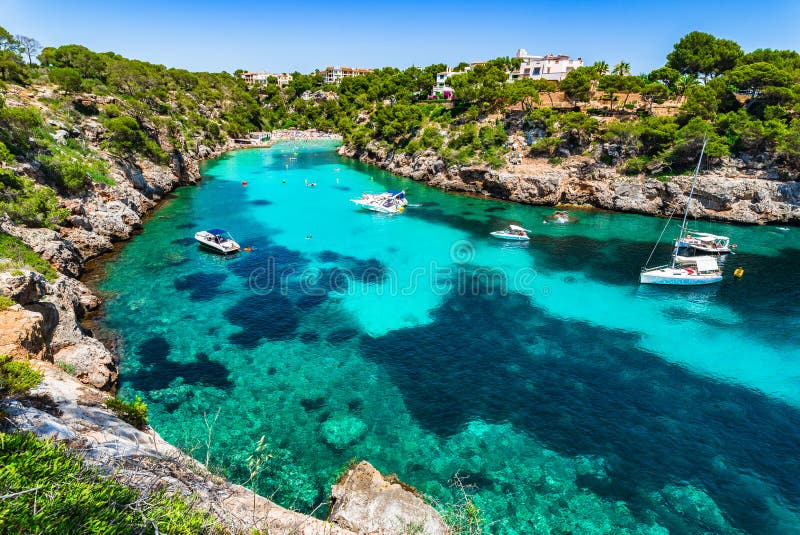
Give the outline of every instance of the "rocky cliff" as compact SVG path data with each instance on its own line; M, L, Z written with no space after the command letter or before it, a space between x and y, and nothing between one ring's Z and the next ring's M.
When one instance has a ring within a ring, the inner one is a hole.
M526 204L551 206L559 204L586 205L602 209L658 216L668 215L677 207L680 214L685 204L686 192L690 189L691 178L687 176L664 177L660 179L622 175L612 166L604 165L591 158L573 157L558 165L550 165L546 160L524 159L501 170L495 170L482 166L448 166L434 150L411 154L396 152L372 142L361 150L345 146L339 148L339 153L380 167L390 172L420 181L441 189L497 198ZM751 224L779 223L800 224L800 182L761 178L766 174L748 169L732 161L714 171L700 174L691 209L691 217Z
M47 85L26 89L10 87L6 95L6 106L38 106L47 122L56 128L54 138L74 137L106 161L113 184L91 182L78 194L60 197L60 203L69 213L66 223L57 229L26 228L0 213L0 232L14 236L32 248L58 272L51 280L30 269L0 269L0 293L16 303L0 312L0 354L35 359L46 377L28 399L0 399L5 426L68 442L90 463L125 484L144 491L163 488L190 498L197 506L211 512L230 533L248 533L255 529L271 533L333 534L362 533L402 533L408 525L426 525L425 533L445 533L447 529L437 512L412 493L392 487L390 494L371 488L383 477L369 465L361 466L370 476L359 479L364 485L350 485L337 494L339 503L351 503L341 521L334 518L329 522L289 511L246 489L209 474L206 468L161 439L155 430L140 431L113 415L102 403L117 387L119 358L80 324L85 315L101 306L100 299L79 279L88 261L113 250L113 243L128 239L142 224L142 218L176 187L200 180L199 163L234 147L225 141L207 145L200 138L189 144L186 140L164 141L158 131L159 142L170 155L168 164L160 165L140 157L120 158L105 150L103 126L90 115L66 126L57 112L42 104L54 93ZM12 163L13 172L43 182L41 167L35 158ZM81 105L99 106L106 97L82 95ZM191 152L178 147L196 146Z

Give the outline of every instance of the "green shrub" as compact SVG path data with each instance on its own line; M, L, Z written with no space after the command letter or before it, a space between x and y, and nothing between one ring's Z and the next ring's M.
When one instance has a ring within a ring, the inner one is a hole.
M58 368L70 375L76 375L76 368L74 364L63 361L56 361L55 363Z
M13 155L2 141L0 141L0 164L3 163L9 164L14 162L14 157Z
M37 109L33 107L2 107L0 110L0 139L13 154L23 154L31 148L30 138L36 137L37 130L43 126L43 121L41 115Z
M22 395L26 394L40 383L43 377L42 373L34 369L26 362L15 360L8 356L4 355L0 355L0 392L13 395Z
M622 172L629 175L635 175L645 173L649 162L649 158L642 156L644 157L637 157L631 158L624 162L622 168Z
M130 402L119 398L110 398L105 401L106 406L116 414L123 420L132 425L140 429L144 429L147 425L148 421L148 408L145 402L137 395L135 400Z
M1 311L5 310L11 306L13 306L15 303L12 299L4 295L0 295L0 311Z
M137 153L143 153L150 156L157 162L164 163L168 162L168 156L158 144L147 136L136 119L128 116L120 116L108 119L104 123L109 135L109 141L111 148L118 152Z
M31 179L14 174L11 170L0 168L0 213L6 212L15 223L33 227L42 227L53 228L61 224L69 214L67 210L60 208L58 199L52 189L48 187L35 185Z
M4 533L114 534L140 533L210 534L222 531L209 514L194 510L181 499L158 491L146 496L132 489L102 477L94 470L83 465L83 461L64 447L51 441L38 439L30 433L0 434L0 494L18 493L0 501L0 524Z
M56 280L58 273L49 263L42 259L39 255L23 242L17 238L4 233L0 233L0 258L7 259L8 267L17 267L26 268L40 273L45 276L47 280L51 282Z
M87 181L114 184L113 180L108 175L108 168L106 162L77 147L67 144L66 146L56 145L51 146L52 155L43 155L39 158L44 170L50 179L62 190L69 193L74 193L84 190Z

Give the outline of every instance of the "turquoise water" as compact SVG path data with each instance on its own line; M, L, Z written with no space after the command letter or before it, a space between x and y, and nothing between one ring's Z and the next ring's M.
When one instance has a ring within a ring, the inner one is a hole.
M233 152L205 166L203 183L179 190L108 266L102 289L109 292L103 324L120 338L124 395L140 394L150 405L152 424L164 437L243 482L249 480L248 458L263 435L270 455L256 485L283 505L309 512L326 501L328 487L349 459L365 459L423 491L444 509L460 500L451 478L463 476L490 533L739 533L791 533L800 531L800 289L800 232L695 222L691 228L731 235L741 253L724 259L725 281L717 286L689 289L638 286L638 273L665 221L634 215L572 210L579 220L569 226L542 223L553 210L451 195L337 156L330 143L282 144L273 148ZM347 199L387 189L405 189L413 207L395 217L360 211ZM191 237L197 229L227 227L249 251L227 259L201 250ZM486 236L512 222L533 230L530 244L503 242ZM656 255L665 261L677 222ZM741 281L730 276L737 266L746 270ZM207 450L208 425L218 415Z

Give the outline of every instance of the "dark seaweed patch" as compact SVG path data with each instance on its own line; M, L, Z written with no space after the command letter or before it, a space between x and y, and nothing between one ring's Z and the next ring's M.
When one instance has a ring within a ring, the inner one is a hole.
M300 334L300 338L301 342L306 343L311 343L315 342L319 340L320 336L317 332L311 331L307 331Z
M171 350L169 342L163 336L155 336L148 339L138 346L137 351L143 368L134 373L132 379L134 383L144 390L160 390L168 387L175 378L181 377L185 383L193 385L204 385L222 389L229 389L232 385L228 378L230 372L224 365L210 360L207 354L201 352L195 355L195 360L191 362L176 362L168 358Z
M229 340L240 347L252 349L258 346L263 339L272 340L287 340L293 338L299 323L299 317L290 299L276 290L263 295L253 294L240 300L224 312L224 317L231 323L241 328L241 331L230 336Z
M336 330L330 333L326 337L326 341L332 344L337 344L345 342L359 335L359 330L352 328L344 328L342 329Z
M191 292L189 296L192 301L207 301L215 298L221 293L219 288L227 277L226 273L197 272L177 278L173 281L174 287L178 290Z
M194 238L188 237L182 237L184 238L179 238L177 239L171 240L171 244L183 246L188 246L193 244L198 243Z
M315 398L303 398L300 402L306 412L310 412L315 411L320 409L326 405L326 397L317 397Z

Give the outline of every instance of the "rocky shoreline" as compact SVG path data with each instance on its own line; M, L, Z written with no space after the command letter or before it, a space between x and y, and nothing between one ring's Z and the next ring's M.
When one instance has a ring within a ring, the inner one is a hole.
M447 533L447 527L438 513L421 499L382 475L368 463L362 463L344 474L341 485L336 488L328 522L288 510L242 487L210 474L204 466L166 442L153 429L139 430L116 417L102 402L115 390L119 379L118 356L81 325L86 317L97 312L102 302L80 278L91 260L99 261L143 226L143 218L175 188L200 181L200 162L237 148L231 141L212 146L199 144L190 154L173 148L168 165L159 165L145 159L121 160L102 149L103 128L91 116L69 135L82 138L106 159L114 184L91 183L79 196L60 199L70 213L67 223L57 230L16 226L7 216L0 214L0 231L22 240L58 271L58 277L49 282L42 274L27 270L0 271L0 293L14 300L16 304L0 312L0 353L17 358L36 358L36 365L44 374L44 380L27 399L7 399L1 402L8 428L34 432L38 436L66 441L91 464L115 479L144 492L164 489L181 495L213 514L228 532L242 533L260 530L271 533L336 534L376 532L403 533L408 525L425 526L425 533ZM34 161L14 164L14 172L34 177L41 174Z
M622 175L612 166L605 165L590 158L574 157L559 165L551 165L545 160L524 159L501 170L494 170L484 166L447 166L440 156L431 149L414 154L401 153L383 147L373 141L361 150L346 145L339 148L338 154L377 166L387 171L445 190L495 198L531 205L583 205L607 210L657 216L667 216L676 208L681 213L690 184L690 176L677 176L661 179ZM747 224L800 224L800 182L766 178L768 171L750 168L742 162L729 162L725 167L700 175L690 216L697 218Z

